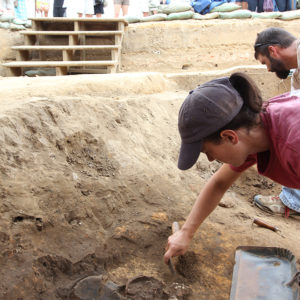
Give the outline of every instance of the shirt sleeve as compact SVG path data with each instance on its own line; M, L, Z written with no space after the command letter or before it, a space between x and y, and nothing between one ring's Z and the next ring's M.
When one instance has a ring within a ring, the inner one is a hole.
M230 165L230 168L234 171L238 172L242 172L244 171L253 165L256 164L257 160L257 155L255 154L251 154L253 155L249 155L246 160L241 166L237 167Z

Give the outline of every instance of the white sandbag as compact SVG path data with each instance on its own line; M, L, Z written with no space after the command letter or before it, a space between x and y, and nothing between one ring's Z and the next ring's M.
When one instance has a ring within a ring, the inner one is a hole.
M192 9L191 5L187 4L170 4L168 5L160 5L158 8L158 12L161 13L168 14L182 12L188 11Z
M168 21L175 20L181 20L192 19L194 14L194 12L192 11L184 11L186 12L172 13L168 15L166 20Z
M281 13L281 16L277 19L284 20L290 20L299 19L300 17L300 10L295 10L291 11L286 11Z
M193 19L200 20L204 20L215 19L219 17L219 12L215 12L213 13L208 13L204 15L202 15L198 13L194 13L193 18Z
M125 18L125 20L129 23L135 23L140 22L140 18L135 16L131 16L127 15Z
M212 12L229 12L241 9L242 8L238 5L232 2L228 2L230 3L224 3L215 7L210 11Z
M9 29L10 27L10 23L6 22L0 22L0 28L5 29Z
M25 26L21 25L13 24L15 23L10 23L10 27L8 28L12 31L26 30L24 29L26 29Z
M230 12L223 12L225 13L220 12L219 14L219 18L224 19L242 19L251 18L252 16L252 12L248 10L244 9L239 9L241 10L238 10Z
M274 11L272 12L263 12L259 13L255 12L252 12L252 18L269 19L275 19L280 17L282 13L278 11Z
M160 14L155 14L150 16L142 17L140 19L141 22L146 22L161 21L165 21L167 19L167 15L165 14L158 13Z

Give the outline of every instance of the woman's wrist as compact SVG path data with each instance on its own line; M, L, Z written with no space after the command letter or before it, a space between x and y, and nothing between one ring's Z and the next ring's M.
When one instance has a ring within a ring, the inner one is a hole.
M195 230L192 228L188 226L183 226L181 229L184 234L191 239L192 239L196 230Z

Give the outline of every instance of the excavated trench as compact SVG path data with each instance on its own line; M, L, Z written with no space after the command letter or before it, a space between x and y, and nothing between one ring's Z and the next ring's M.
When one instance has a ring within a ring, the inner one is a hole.
M287 247L299 258L298 221L265 215L251 205L251 198L257 193L276 193L281 187L257 175L254 169L250 169L230 189L218 207L198 231L188 252L182 257L174 260L177 275L172 275L162 259L167 238L170 234L172 221L183 223L199 191L205 182L220 166L217 162L209 164L203 156L194 168L187 172L180 172L176 166L180 142L177 130L177 115L179 107L189 90L202 82L238 71L247 72L259 85L265 99L288 90L289 82L279 80L260 66L246 65L231 69L176 73L175 68L167 73L124 73L112 75L82 75L62 77L20 78L0 78L0 138L2 146L0 150L0 263L0 294L2 299L92 299L97 295L101 299L229 299L235 248L241 245L253 245ZM253 216L259 216L281 228L281 235L251 226ZM129 46L125 41L123 67L129 71L140 67L130 63ZM129 27L128 35L140 32L138 27ZM154 58L146 54L145 60ZM184 26L180 25L181 30L186 34ZM155 68L152 62L149 68Z

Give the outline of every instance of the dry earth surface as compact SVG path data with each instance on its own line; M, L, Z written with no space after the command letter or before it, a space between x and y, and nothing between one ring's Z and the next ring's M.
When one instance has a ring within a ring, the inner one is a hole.
M214 20L198 23L191 21L154 23L130 25L125 36L122 60L123 73L112 75L81 75L61 77L14 78L0 77L0 138L1 142L0 157L0 295L0 299L93 299L80 297L78 283L85 277L95 275L94 279L105 288L110 281L120 286L139 275L149 276L131 286L131 295L126 299L168 299L177 292L177 299L210 300L222 300L229 299L236 246L244 245L278 247L286 248L293 252L300 268L299 221L265 214L252 205L252 198L256 193L273 194L280 192L280 186L258 175L254 167L248 170L228 191L217 208L200 227L187 254L181 260L173 260L179 274L173 277L162 259L167 238L170 234L172 221L183 223L204 183L220 166L218 162L210 163L202 155L196 166L185 172L179 171L176 166L180 141L177 130L177 116L179 107L189 90L202 82L229 74L235 70L248 72L261 88L265 99L289 90L289 82L279 80L253 59L252 46L256 33L267 26L282 26L296 34L300 22L243 20L227 21ZM19 36L1 30L1 61L7 60L14 56L9 49L10 43L21 43ZM280 228L278 233L252 225L255 216ZM158 296L164 283L165 296ZM116 294L111 299L122 299Z

